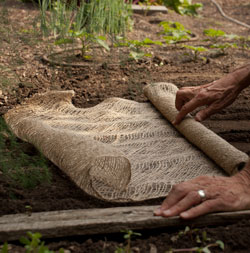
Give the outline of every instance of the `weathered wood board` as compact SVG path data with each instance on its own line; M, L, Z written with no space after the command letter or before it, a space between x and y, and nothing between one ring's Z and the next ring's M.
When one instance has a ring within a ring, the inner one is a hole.
M43 236L43 238L49 238L64 237L78 235L84 235L121 232L121 230L128 229L146 229L159 228L180 227L188 225L197 227L211 225L220 225L232 223L244 219L250 219L250 210L237 212L231 212L210 214L190 221L184 221L178 217L166 218L153 216L153 210L157 208L156 206L141 206L139 207L121 207L101 209L92 209L74 210L60 211L44 212L28 214L7 215L0 217L0 241L7 241L16 240L25 235L27 231L40 232Z
M132 7L133 13L135 13L145 15L152 15L154 13L158 12L167 13L168 11L166 7L164 6L151 6L141 5L137 5L133 4Z

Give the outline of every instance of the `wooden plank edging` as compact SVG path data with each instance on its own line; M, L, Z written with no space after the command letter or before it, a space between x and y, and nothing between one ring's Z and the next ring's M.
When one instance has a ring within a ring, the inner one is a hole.
M146 15L144 14L148 15L152 15L152 14L157 12L168 13L168 11L166 7L167 6L161 6L163 5L157 6L151 6L141 5L137 5L133 4L132 7L133 12L139 14Z
M31 215L25 214L7 215L0 217L0 241L7 241L16 240L25 235L27 231L38 232L42 234L44 238L49 238L64 237L78 235L105 234L119 232L125 229L147 229L169 227L177 227L189 225L198 227L210 225L220 225L234 223L243 219L250 219L250 210L245 211L218 213L211 214L191 220L185 221L177 217L166 218L153 216L153 212L158 206L141 206L139 207L120 207L101 209L90 209L72 210L32 213Z

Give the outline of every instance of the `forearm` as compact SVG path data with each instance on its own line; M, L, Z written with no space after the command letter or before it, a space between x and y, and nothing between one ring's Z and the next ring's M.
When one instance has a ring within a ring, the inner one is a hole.
M250 84L250 63L248 64L243 66L235 70L230 74L228 75L232 75L232 77L235 81L235 82L238 86L240 90L241 90L249 86Z

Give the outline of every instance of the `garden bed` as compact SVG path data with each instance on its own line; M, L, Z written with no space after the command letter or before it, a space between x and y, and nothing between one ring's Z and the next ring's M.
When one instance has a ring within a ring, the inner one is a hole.
M9 109L36 93L51 90L74 90L76 94L73 100L74 106L82 108L91 107L110 97L120 97L141 102L148 101L141 90L148 83L164 81L174 83L179 87L204 84L219 78L249 61L250 51L232 48L228 48L225 55L217 54L209 51L201 54L207 59L200 58L194 61L188 49L177 47L173 45L161 47L152 47L152 57L140 59L136 61L128 59L128 55L122 55L122 60L118 65L103 64L86 67L55 66L42 62L42 56L51 52L49 41L43 40L36 28L37 22L33 20L38 13L37 7L31 4L12 1L1 2L0 10L2 18L0 22L0 27L2 35L0 39L0 114L2 115ZM160 205L162 199L150 200L141 203L123 204L109 203L92 198L85 194L72 183L69 178L50 162L47 163L52 174L51 182L39 184L30 191L15 183L0 170L0 199L2 204L0 208L0 215L24 213L29 214L34 212L97 208L106 208L126 206L139 206ZM179 233L176 229L167 230L161 229L148 232L141 231L144 237L133 241L134 252L150 252L155 246L159 252L164 252L171 247L176 248L192 247L197 245L195 236L205 230L212 240L222 240L225 244L226 252L249 252L250 221L247 219L231 225L204 228L194 232L186 234L176 240L172 238ZM143 39L147 37L153 40L158 40L159 22L166 20L181 22L188 29L199 36L199 40L184 43L190 45L208 47L209 42L204 42L203 30L209 28L221 29L227 33L248 36L250 32L245 28L222 18L211 1L203 0L204 8L199 19L186 16L181 16L171 12L167 14L159 13L147 16L134 14L134 30L127 35L131 39ZM250 154L250 88L244 90L234 104L203 123L243 152ZM73 252L113 252L120 243L124 243L122 235L104 235L100 237L87 237L64 239L60 241L48 242L51 249L56 250L62 247ZM218 1L228 15L250 24L250 6L248 0L240 0L236 5L235 1ZM30 145L19 141L19 148L31 158L37 156L37 150ZM213 252L221 252L217 248ZM3 141L8 142L7 136ZM13 253L16 246L13 245ZM104 237L108 238L106 243Z

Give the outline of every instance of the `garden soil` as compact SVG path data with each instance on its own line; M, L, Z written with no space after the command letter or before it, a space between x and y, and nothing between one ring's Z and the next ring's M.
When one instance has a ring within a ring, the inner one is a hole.
M135 61L128 60L128 54L119 54L120 62L115 64L103 60L98 63L77 67L51 65L41 59L43 55L51 53L52 48L51 39L43 39L38 30L38 9L34 4L8 0L0 2L0 112L1 116L16 105L38 92L44 92L50 90L75 90L75 96L72 103L77 107L84 108L94 106L110 97L120 97L146 103L147 99L143 94L143 88L148 84L154 82L171 82L179 87L198 85L211 82L225 75L234 69L249 62L250 52L245 50L229 48L224 55L209 51L202 54L204 58L194 61L188 50L172 45L165 47L153 47L149 49L153 56ZM27 212L27 206L32 207L32 212L60 210L95 208L104 208L118 206L127 206L132 204L119 204L110 203L93 198L84 193L63 173L50 162L50 169L52 173L52 183L40 185L32 190L25 190L18 186L13 186L0 172L0 215L19 213ZM221 227L209 227L191 231L178 236L179 230L168 229L141 231L142 237L138 237L132 240L133 252L164 252L171 248L189 248L197 245L197 234L201 237L205 230L212 243L218 239L225 243L225 252L249 252L250 246L250 220L243 220L238 223ZM167 14L157 13L149 16L137 14L133 15L134 29L127 34L130 39L143 39L147 37L156 40L160 39L156 32L160 32L159 22L168 20L181 22L196 35L197 39L184 44L199 46L209 46L204 40L203 30L209 28L220 29L230 34L249 36L250 32L247 28L238 25L223 18L210 0L202 0L204 7L198 18L178 15L172 11ZM242 151L250 155L250 88L246 88L233 104L204 122L204 124L223 138ZM123 247L125 243L122 234L71 238L66 238L47 242L51 250L57 250L62 247L70 252L114 252L117 247ZM250 25L250 0L228 1L218 0L226 14ZM35 148L29 144L20 141L24 152L31 156L37 154ZM162 199L156 199L137 203L132 205L160 205ZM11 252L25 252L18 246L10 244ZM211 252L222 252L219 248L213 247Z

